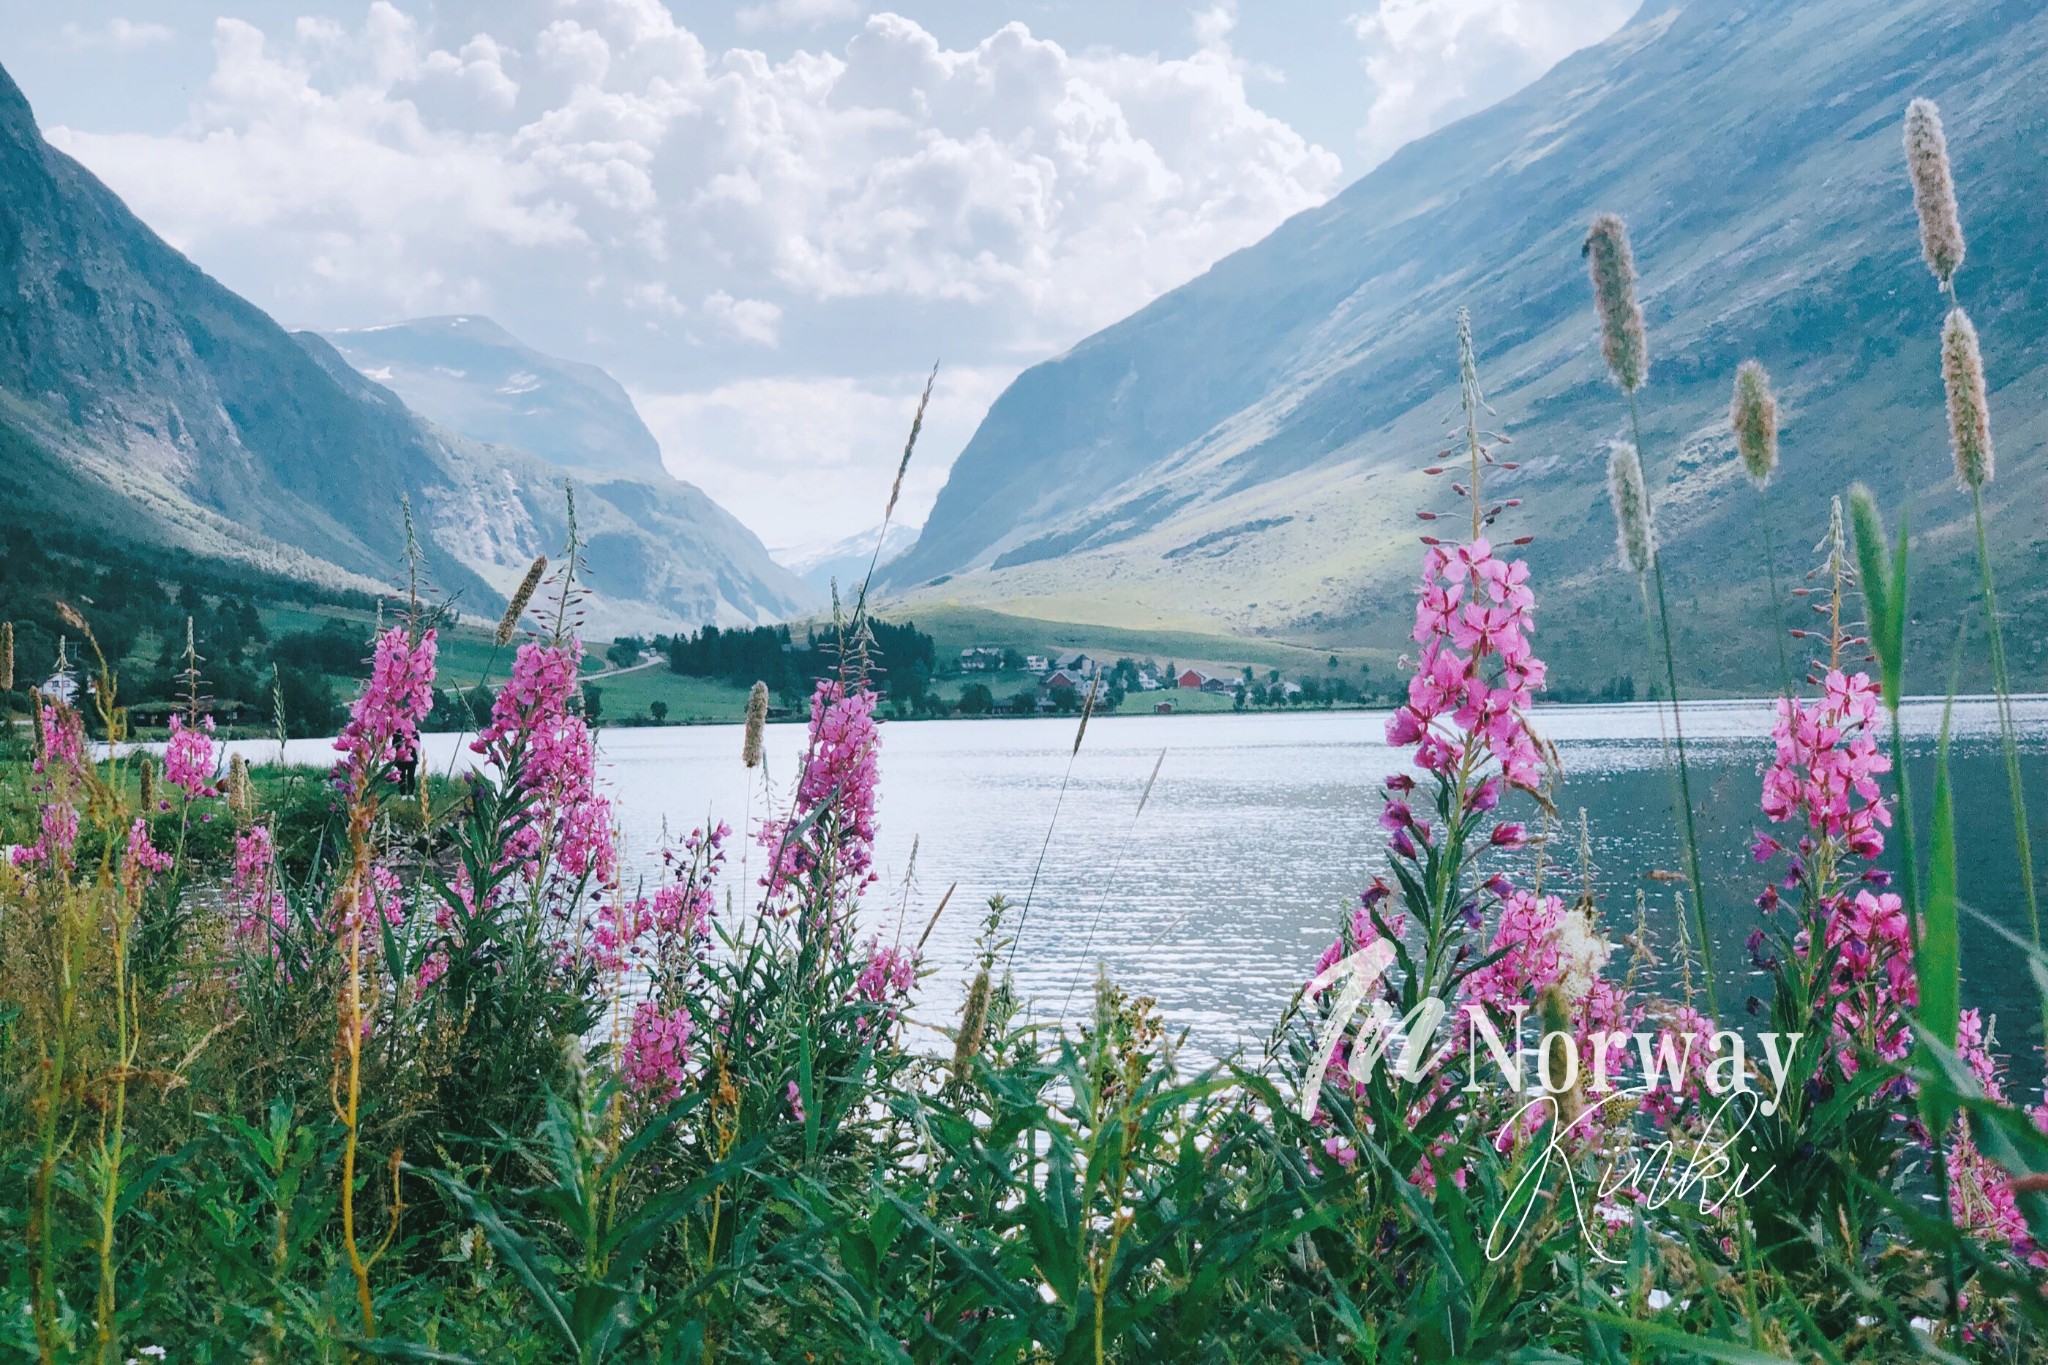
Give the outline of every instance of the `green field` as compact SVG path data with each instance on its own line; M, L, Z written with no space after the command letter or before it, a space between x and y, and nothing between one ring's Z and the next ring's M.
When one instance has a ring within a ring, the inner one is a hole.
M587 685L600 690L600 723L616 723L633 717L650 718L650 705L658 699L668 705L666 723L736 722L744 718L748 690L713 679L681 676L663 664L597 679Z

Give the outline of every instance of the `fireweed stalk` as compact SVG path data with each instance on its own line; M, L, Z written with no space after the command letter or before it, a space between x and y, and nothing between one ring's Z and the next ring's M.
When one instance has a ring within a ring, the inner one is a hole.
M32 1312L39 1353L45 1361L56 1359L58 1324L56 1294L55 1198L60 1162L66 1145L65 1103L79 1049L79 989L89 941L86 897L72 876L79 829L78 808L86 793L88 778L83 727L77 713L59 702L37 704L34 731L33 789L40 797L38 839L13 853L10 866L21 887L18 902L28 910L39 931L33 943L46 993L34 1015L40 1065L35 1105L37 1162L31 1184L28 1236L34 1258L30 1267Z
M1648 374L1646 332L1636 289L1637 275L1626 226L1618 215L1603 212L1594 219L1584 245L1601 332L1603 355L1611 375L1627 398L1633 449L1639 462L1643 447L1638 396ZM1661 556L1655 553L1654 540L1646 540L1667 688L1672 716L1678 792L1686 844L1687 870L1699 943L1704 990L1711 1015L1718 1017L1715 974L1693 808L1688 759ZM1642 525L1654 528L1654 505L1639 466L1637 484Z
M355 1282L363 1333L375 1336L375 1314L369 1274L396 1232L395 1218L378 1250L365 1258L358 1240L354 1193L360 1130L362 1046L367 1026L364 999L364 933L373 920L381 924L387 913L379 887L371 837L384 788L401 766L417 762L419 724L431 709L436 653L435 631L427 629L415 639L408 624L387 629L377 642L370 679L351 709L351 719L335 742L340 755L333 780L342 797L347 816L348 866L335 907L335 929L347 936L347 973L339 1009L338 1065L330 1096L345 1133L340 1179L340 1200L346 1257Z
M1393 886L1376 879L1317 966L1304 996L1317 998L1378 944L1401 969L1373 1005L1358 1037L1344 1038L1350 1010L1368 1003L1344 992L1319 1000L1324 1019L1303 1090L1302 1109L1323 1136L1309 1160L1320 1170L1354 1168L1369 1143L1396 1172L1430 1192L1442 1166L1461 1187L1470 1172L1458 1162L1461 1144L1486 1143L1501 1152L1514 1151L1546 1125L1515 1095L1505 1110L1457 1081L1478 1066L1459 1031L1434 1058L1387 1053L1391 1073L1370 1068L1375 1049L1393 1046L1392 1018L1416 1019L1423 1034L1435 1029L1432 1001L1512 1034L1530 1010L1587 1048L1644 1018L1601 973L1613 951L1599 930L1590 889L1576 904L1517 885L1505 860L1532 843L1527 827L1499 810L1518 791L1549 812L1544 786L1555 757L1531 726L1527 712L1546 670L1530 646L1535 603L1525 562L1500 559L1483 533L1460 545L1427 536L1413 635L1421 649L1406 699L1387 724L1388 744L1413 751L1414 773L1387 777L1379 823L1388 833ZM1700 1068L1688 1059L1635 1095L1601 1094L1591 1107L1575 1071L1551 1092L1559 1137L1625 1152L1628 1114L1639 1105L1668 1123L1696 1091ZM1467 321L1459 319L1467 479L1452 490L1474 503L1473 523L1482 531L1512 504L1484 502L1485 473L1500 466L1477 416L1484 409ZM1702 1018L1682 1008L1664 1011L1657 1047L1692 1049L1709 1034ZM1429 1042L1418 1033L1406 1039L1411 1054Z

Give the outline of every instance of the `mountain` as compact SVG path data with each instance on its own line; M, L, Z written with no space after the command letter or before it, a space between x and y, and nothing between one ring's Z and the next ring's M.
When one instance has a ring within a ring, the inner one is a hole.
M563 469L656 479L667 476L658 442L642 421L623 387L604 369L539 353L484 316L463 315L424 318L377 326L325 331L320 334L359 372L397 393L410 408L431 420L480 441L524 449Z
M323 338L285 330L161 241L86 169L45 143L19 87L0 69L0 519L61 523L139 545L159 544L357 588L391 582L404 554L400 498L410 499L435 579L471 609L495 614L534 553L557 553L567 532L561 473L534 455L465 438L414 413L391 391L364 378ZM771 560L757 539L695 489L663 477L612 476L578 481L578 519L587 547L591 632L772 619L808 605L811 591Z
M1798 581L1834 494L1862 478L1891 510L1911 503L1927 685L1941 687L1975 578L1968 508L1949 469L1937 353L1943 303L1921 261L1900 142L1905 103L1926 94L1943 106L1970 245L1957 289L1984 334L2001 471L1986 500L2012 612L2027 623L2015 672L2037 685L2048 662L2042 441L2048 422L2048 196L2043 196L2048 11L2030 0L1650 0L1624 29L1491 108L1411 144L1337 196L1061 356L1026 371L1001 395L957 462L916 546L888 569L892 594L1097 624L1219 630L1397 649L1405 643L1418 562L1416 509L1455 510L1450 488L1419 473L1445 448L1457 412L1456 309L1470 307L1483 383L1520 468L1489 477L1487 501L1519 498L1494 535L1528 535L1554 676L1591 684L1644 663L1634 585L1617 573L1604 476L1607 443L1630 433L1627 404L1603 373L1580 245L1594 212L1623 213L1634 234L1653 359L1640 413L1686 671L1712 688L1775 687L1760 503L1735 466L1726 415L1735 366L1754 355L1772 370L1785 412L1784 466L1768 497L1780 580Z
M920 528L914 525L893 523L888 526L878 559L876 553L877 537L883 528L874 527L847 537L824 548L801 553L781 553L777 557L820 594L830 594L835 583L843 598L852 596L866 578L872 562L879 580L881 571L907 551L919 538Z

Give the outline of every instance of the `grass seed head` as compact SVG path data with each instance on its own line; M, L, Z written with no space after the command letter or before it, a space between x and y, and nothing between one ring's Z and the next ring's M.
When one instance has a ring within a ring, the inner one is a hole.
M765 682L757 680L749 693L746 714L743 754L744 766L750 769L760 766L763 758L763 738L769 703L768 689Z
M1644 476L1638 452L1632 443L1616 442L1609 459L1609 489L1617 526L1617 543L1622 565L1638 576L1648 573L1655 563L1656 544Z
M1965 312L1959 307L1951 309L1943 328L1941 358L1954 462L1959 483L1966 489L1975 492L1991 481L1996 470L1989 422L1986 382L1976 330Z
M1637 276L1626 225L1617 214L1603 213L1594 218L1582 250L1588 264L1601 330L1603 356L1616 383L1626 392L1633 393L1646 382L1648 369L1646 331L1636 292Z
M1742 362L1737 372L1731 410L1731 422L1741 460L1750 479L1760 489L1768 484L1778 462L1778 410L1768 375L1761 363L1753 359Z
M502 647L510 644L516 632L520 618L524 614L545 574L548 562L544 554L534 559L526 574L510 599L496 630L495 643Z
M1930 100L1916 97L1907 107L1904 126L1904 147L1919 222L1923 258L1941 286L1947 289L1964 259L1965 247L1945 136L1938 107Z

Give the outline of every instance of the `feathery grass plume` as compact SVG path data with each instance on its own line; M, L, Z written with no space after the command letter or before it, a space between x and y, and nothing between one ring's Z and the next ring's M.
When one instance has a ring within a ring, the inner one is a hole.
M936 361L922 392L914 414L913 421L885 509L884 525L889 521L898 502L904 477L918 438L939 367Z
M12 622L0 623L0 692L11 691L14 685L14 628Z
M71 628L84 634L88 629L85 621L78 611L66 602L59 600L54 603L59 616Z
M548 563L545 554L536 556L511 598L496 630L495 642L500 648L512 642L520 620L545 575Z
M1076 735L1073 752L1077 754L1083 740L1087 726L1093 710L1100 685L1100 677L1099 673L1092 681L1084 702Z
M991 993L991 968L985 963L973 979L963 1007L960 1027L956 1035L955 1050L951 1066L951 1079L955 1085L965 1084L969 1064L982 1050L988 1018Z
M1960 486L1974 492L1990 482L1994 474L1994 456L1989 426L1987 392L1977 333L1966 313L1958 306L1949 312L1943 329L1941 359L1954 462Z
M1636 294L1637 275L1626 226L1618 214L1602 213L1593 220L1581 252L1587 259L1601 328L1603 357L1618 386L1631 395L1647 381L1648 364L1645 325Z
M1609 463L1609 491L1616 521L1618 551L1623 566L1640 577L1655 566L1656 542L1640 458L1634 444L1616 441L1611 451Z
M142 812L146 815L153 809L155 802L155 767L153 762L148 756L142 756L138 766L138 803Z
M1750 359L1738 366L1731 409L1731 423L1736 439L1738 452L1750 479L1760 489L1768 483L1778 462L1778 412L1768 373L1758 360Z
M743 749L743 765L749 769L759 767L763 759L763 738L769 703L768 690L765 681L757 680L750 690L747 703Z
M1938 107L1929 99L1917 98L1908 104L1904 126L1904 147L1919 221L1923 257L1942 288L1951 289L1953 277L1964 260L1965 250L1949 156Z
M246 759L238 753L231 757L226 784L226 794L230 811L239 819L246 821L253 813L253 788Z

